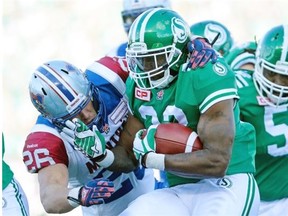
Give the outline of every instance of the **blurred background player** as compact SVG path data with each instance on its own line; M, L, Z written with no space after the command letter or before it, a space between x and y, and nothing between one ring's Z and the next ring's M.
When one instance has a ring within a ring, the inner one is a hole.
M127 35L128 35L131 26L133 22L140 14L149 9L154 8L169 8L171 7L170 0L123 0L123 10L121 13L123 24L124 29ZM118 47L112 50L107 54L110 56L125 56L126 52L127 45L127 41L118 46Z
M29 216L29 206L28 201L26 195L19 182L14 178L14 174L10 167L9 166L4 160L5 148L5 144L4 135L2 131L2 215L5 216L15 215L20 216Z
M190 26L190 30L193 36L194 35L198 35L208 39L211 44L215 39L215 41L213 44L213 48L216 50L224 57L228 54L230 49L234 46L234 42L233 38L228 28L223 24L217 21L211 20L205 20L203 21L197 22Z
M26 140L23 152L23 160L30 173L38 173L38 180L40 188L40 198L46 213L67 213L81 204L83 215L115 216L125 209L129 203L142 194L154 190L154 178L152 169L139 168L137 160L126 162L126 158L130 157L124 146L117 143L127 117L127 104L125 95L125 81L128 76L128 71L123 60L116 58L104 57L90 65L84 73L71 64L64 61L50 61L39 66L32 75L29 86L31 101L36 109L41 113ZM96 153L85 155L76 148L89 141L93 142ZM77 135L68 140L62 130L71 134L70 128ZM132 143L134 137L128 137L129 141L123 143ZM132 160L134 158L131 145L127 147L131 149ZM76 121L69 121L76 117Z
M283 25L275 26L267 31L257 46L255 70L244 70L245 66L236 71L237 82L240 99L239 103L241 114L241 119L254 125L256 132L257 149L256 154L256 172L255 177L259 188L261 201L259 214L260 216L281 215L287 215L288 209L288 175L286 175L288 168L288 72L288 25Z
M226 55L225 59L227 63L231 66L232 70L246 69L251 70L253 71L255 66L255 55L257 46L257 42L255 41L249 41L244 43L238 44L232 47L229 52L228 55Z
M257 215L259 203L259 197L257 185L253 175L255 171L254 161L255 151L255 132L252 124L240 122L237 90L235 84L235 75L223 58L218 58L215 62L209 61L203 68L192 70L186 68L189 63L187 56L189 52L187 48L191 35L189 26L175 11L164 9L152 9L141 14L134 22L129 33L128 47L126 56L130 75L126 83L127 95L129 99L129 109L132 113L134 118L144 124L147 132L146 136L142 140L142 133L146 130L141 130L136 134L134 142L134 153L143 166L166 171L170 187L150 192L138 197L120 216L135 215L136 210L141 215L230 215ZM204 149L190 153L168 154L155 153L156 145L154 138L158 123L177 122L193 129L199 136Z

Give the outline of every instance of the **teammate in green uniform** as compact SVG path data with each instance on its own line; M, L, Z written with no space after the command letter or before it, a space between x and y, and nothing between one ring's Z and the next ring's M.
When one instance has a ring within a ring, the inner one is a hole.
M213 43L213 48L218 51L221 55L225 57L228 55L229 51L233 46L234 44L234 40L231 33L227 27L223 24L217 21L213 20L205 20L198 22L194 23L190 26L190 30L192 34L193 35L197 35L202 36L206 38L212 43Z
M256 132L257 147L256 162L256 172L255 177L259 187L261 201L259 213L262 216L287 215L288 209L288 177L287 173L288 169L288 25L280 25L272 28L266 33L260 42L257 49L255 71L251 70L242 70L236 71L237 83L239 91L241 116L242 120L249 122L254 125Z
M232 70L237 70L241 69L254 70L255 62L255 54L257 46L257 45L256 41L249 41L244 43L243 43L235 46L229 50L229 52L225 57L226 62L230 65Z
M139 121L147 128L147 135L142 139L143 129L136 134L133 146L134 153L144 167L167 171L170 188L160 189L144 195L135 200L121 215L201 215L205 216L226 215L232 216L247 215L257 215L259 203L258 187L254 178L255 134L254 127L248 123L241 122L239 118L238 96L235 84L234 72L229 69L223 58L219 57L215 64L208 62L206 66L195 70L187 69L188 61L187 43L191 40L189 25L174 11L167 9L153 9L143 13L135 20L130 29L127 52L126 56L130 73L130 77L126 84L130 110L134 114L132 118L135 124ZM156 146L154 138L158 123L175 122L188 126L197 132L203 144L203 150L187 153L166 155L155 152Z
M20 216L28 216L29 214L29 207L26 195L21 186L19 182L14 178L14 174L10 167L9 166L4 160L5 146L4 139L4 135L2 132L2 215L5 216L15 215Z

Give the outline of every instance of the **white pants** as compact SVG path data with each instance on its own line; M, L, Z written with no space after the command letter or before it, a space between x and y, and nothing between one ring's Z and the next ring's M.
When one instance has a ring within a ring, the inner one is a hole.
M121 216L155 216L174 216L178 215L185 216L242 216L256 216L258 213L259 205L260 201L258 188L255 180L252 174L235 174L221 178L205 179L193 184L185 184L167 188L160 189L141 196L131 203L126 210L122 212Z
M283 216L288 215L288 198L283 198L283 199L267 202L261 201L259 211L259 216Z
M17 180L13 178L10 183L2 192L2 212L3 216L28 216L29 214L29 207L28 203L27 198L20 184Z

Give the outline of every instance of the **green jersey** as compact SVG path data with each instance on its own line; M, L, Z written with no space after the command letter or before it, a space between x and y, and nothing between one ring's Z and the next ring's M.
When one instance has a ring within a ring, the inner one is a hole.
M11 180L13 177L13 173L11 169L10 168L6 162L5 164L4 158L3 160L5 151L4 136L2 132L2 190L6 188L11 181Z
M254 125L256 132L256 147L257 151L255 159L256 165L256 172L255 177L259 187L261 200L269 201L288 197L288 149L288 108L276 108L267 105L263 99L259 95L255 87L253 80L253 71L237 71L237 83L240 99L239 103L241 112L241 118L245 121L249 122Z
M127 82L127 95L129 99L129 106L135 117L144 123L147 129L150 125L168 122L176 122L188 126L197 132L197 125L201 114L214 104L220 101L233 98L238 99L235 83L235 76L221 57L215 64L209 63L203 68L185 71L186 63L181 67L177 79L172 82L168 88L160 89L142 90L137 87L132 79L129 78ZM236 135L233 146L232 157L228 169L227 174L245 173L246 172L253 173L255 170L254 160L255 152L255 134L253 126L247 123L240 122L239 117L239 109L236 102L235 109L235 121ZM167 173L170 186L197 181L195 179L187 178L183 178Z

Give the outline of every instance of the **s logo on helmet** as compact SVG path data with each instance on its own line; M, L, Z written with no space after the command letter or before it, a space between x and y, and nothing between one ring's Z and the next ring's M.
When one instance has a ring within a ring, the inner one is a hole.
M181 19L173 17L171 23L171 27L173 35L177 38L177 42L182 43L184 43L186 40L188 36L187 34L186 25Z
M215 45L220 46L224 44L227 39L227 34L224 29L220 26L216 24L207 24L204 31L204 35L209 41L213 41L217 34L220 33L220 37L216 40Z

